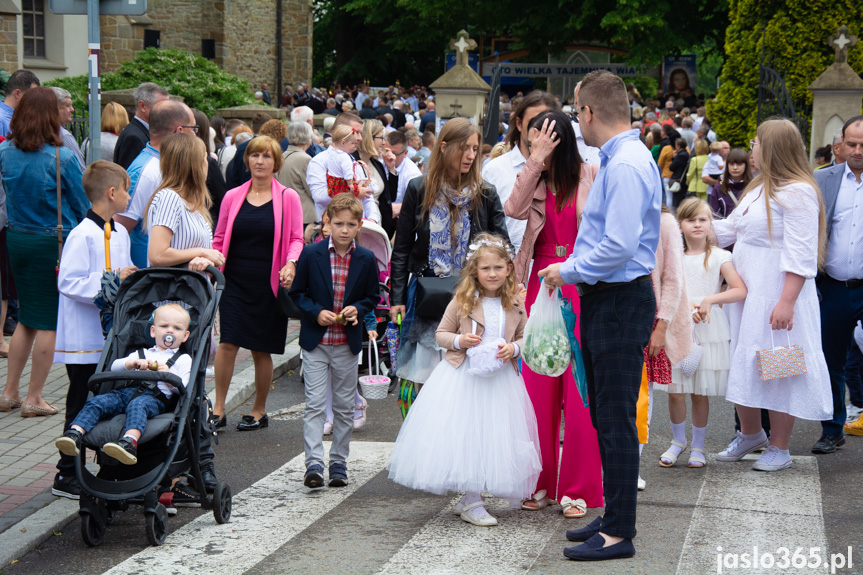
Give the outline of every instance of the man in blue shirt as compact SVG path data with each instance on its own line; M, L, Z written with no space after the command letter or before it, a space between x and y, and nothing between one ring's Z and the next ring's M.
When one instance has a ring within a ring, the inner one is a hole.
M14 110L23 95L29 88L42 86L39 80L32 72L25 70L18 70L11 75L6 84L5 91L5 99L0 105L0 136L8 138L9 127Z
M621 79L605 70L587 74L576 94L575 113L586 144L600 148L601 166L587 199L573 253L565 262L547 267L539 272L549 286L577 284L582 301L581 340L587 376L591 418L597 432L603 469L603 486L606 503L605 514L584 528L567 532L567 539L585 543L563 550L566 557L578 560L598 560L631 557L635 552L632 539L635 535L639 451L635 419L645 347L651 335L656 308L649 272L655 267L655 252L659 239L662 186L660 173L649 151L639 140L638 131L630 129L630 113L625 85Z

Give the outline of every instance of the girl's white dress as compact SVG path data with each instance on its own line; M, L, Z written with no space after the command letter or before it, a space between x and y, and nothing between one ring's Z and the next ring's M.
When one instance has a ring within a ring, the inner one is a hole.
M819 196L811 186L796 182L782 188L771 203L772 223L772 241L767 228L767 210L761 186L748 192L728 219L713 222L720 246L734 244L733 263L748 289L747 298L741 302L724 305L731 330L731 360L726 395L727 400L744 406L774 410L808 420L829 420L834 415L830 379L821 346L820 314L814 279L817 271ZM758 376L756 351L788 344L789 338L791 343L803 346L807 374L763 382ZM779 300L788 271L803 276L806 280L795 305L792 331L773 331L769 322L770 315Z
M654 386L660 389L665 388L670 393L691 393L708 396L725 396L730 362L730 332L729 323L723 308L713 305L710 311L710 323L703 322L693 325L694 341L703 347L703 353L696 372L692 377L685 376L680 368L672 367L672 383L666 386L662 385ZM684 256L684 270L687 294L691 304L700 304L704 297L718 293L722 283L720 268L724 263L732 261L732 254L726 250L714 247L708 257L708 270L704 265L705 254Z
M532 495L542 468L535 413L521 377L509 361L490 377L473 376L467 372L468 359L457 369L445 360L440 362L429 377L407 415L396 441L388 466L390 479L405 486L441 495L451 491L486 492L502 498L519 501ZM505 317L501 315L500 298L481 298L486 326L483 338L496 338Z

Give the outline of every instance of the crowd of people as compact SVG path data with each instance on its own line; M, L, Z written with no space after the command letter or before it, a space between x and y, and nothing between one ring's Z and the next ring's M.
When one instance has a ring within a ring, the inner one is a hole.
M389 316L401 320L394 374L414 397L387 468L393 481L433 493L466 492L453 511L474 526L498 524L484 506L483 492L503 497L527 512L558 503L565 518L583 518L590 508L605 507L603 515L566 536L583 544L564 550L571 559L592 560L633 556L640 457L648 437L654 389L667 392L673 440L657 464L672 468L688 448L687 468L702 468L714 462L704 451L710 397L723 397L736 405L736 437L714 460L733 463L762 450L752 469L776 473L794 464L788 446L796 417L822 422L823 432L811 451L825 455L844 445L844 433L863 435L863 356L853 337L863 313L863 261L853 247L860 234L852 194L863 186L863 115L849 119L813 173L800 132L786 119L763 122L747 149L733 148L712 131L704 110L691 95L646 101L608 71L588 74L567 103L541 90L504 98L501 142L484 146L479 128L467 119L450 119L437 131L433 95L423 88L334 88L330 97L305 85L287 89L278 103L290 113L287 123L263 112L247 123L194 111L153 82L139 85L132 119L110 104L103 113L101 160L84 169L84 155L63 129L71 106L68 92L42 87L30 72L12 74L0 118L0 173L6 210L0 213L0 268L4 301L18 299L19 321L8 350L9 366L0 411L19 409L24 417L56 415L41 393L52 360L66 364L70 382L55 494L78 496L70 461L93 420L85 385L98 359L96 326L74 320L89 315L94 283L87 278L85 227L115 228L118 277L152 266L218 267L226 277L215 363L214 428L228 425L225 402L239 348L251 350L255 371L255 404L236 429L250 432L268 427L267 398L273 375L272 354L283 354L288 322L281 299L287 297L298 310L307 407L303 418L306 487L347 486L350 435L366 423L367 402L357 390L357 359L363 340L379 338L375 310L380 300L376 256L355 241L363 226L379 226L392 244ZM523 359L525 322L546 292L563 299L576 317L572 335L584 359L585 382L568 369L554 377L531 369ZM110 452L130 464L140 431L129 429ZM215 485L212 447L204 440L198 455L208 491ZM33 358L27 395L19 398L20 377L28 356ZM325 483L323 435L333 434ZM687 440L687 394L691 405L691 440ZM117 369L141 367L132 357ZM853 404L845 413L846 380ZM263 84L260 101L274 103Z

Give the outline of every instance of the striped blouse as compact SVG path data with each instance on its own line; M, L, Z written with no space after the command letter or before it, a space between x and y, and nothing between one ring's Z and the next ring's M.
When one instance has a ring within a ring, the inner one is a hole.
M172 230L173 234L169 247L180 250L195 248L212 248L212 231L208 223L200 213L189 210L184 201L176 192L170 189L163 189L154 195L148 211L147 219L148 235L153 226L163 226Z

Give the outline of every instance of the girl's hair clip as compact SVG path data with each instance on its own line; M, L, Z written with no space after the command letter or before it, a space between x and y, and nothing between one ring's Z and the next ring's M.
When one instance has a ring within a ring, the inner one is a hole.
M488 240L482 239L468 246L468 260L475 256L479 249L483 246L493 246L503 248L506 252L508 257L511 261L514 260L514 255L509 244L503 241L493 240Z

